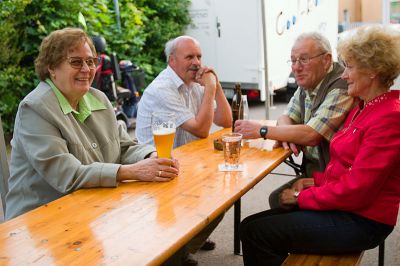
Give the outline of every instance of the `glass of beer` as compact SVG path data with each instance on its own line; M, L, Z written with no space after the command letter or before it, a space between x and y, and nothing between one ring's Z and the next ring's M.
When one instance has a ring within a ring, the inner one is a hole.
M151 119L152 131L155 145L157 152L159 158L172 158L171 153L173 147L176 128L175 118L175 114L171 112L154 112Z
M225 166L227 170L234 170L238 169L239 165L239 161L241 146L242 134L238 133L227 133L222 135L223 148L224 154Z

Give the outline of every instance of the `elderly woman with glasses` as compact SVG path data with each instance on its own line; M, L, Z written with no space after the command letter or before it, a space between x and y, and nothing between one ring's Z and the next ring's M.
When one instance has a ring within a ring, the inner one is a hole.
M252 215L243 221L240 228L243 247L245 265L281 265L289 253L336 254L360 251L376 247L390 234L396 223L399 209L400 195L400 106L399 91L389 91L395 78L400 74L400 33L381 26L362 27L338 44L338 51L346 66L341 78L348 82L348 95L361 99L359 103L349 114L341 130L336 133L330 144L330 153L331 159L324 172L315 172L312 178L299 179L292 187L283 191L280 197L281 207Z
M22 100L17 113L13 138L11 142L12 147L9 186L9 192L6 198L6 218L10 219L81 188L106 187L115 187L119 181L128 180L151 181L168 181L178 176L178 163L175 159L158 158L154 148L147 145L138 145L116 121L113 107L102 92L90 87L95 75L97 59L94 45L85 32L76 28L66 28L53 32L43 40L35 64L35 68L40 81L37 87Z

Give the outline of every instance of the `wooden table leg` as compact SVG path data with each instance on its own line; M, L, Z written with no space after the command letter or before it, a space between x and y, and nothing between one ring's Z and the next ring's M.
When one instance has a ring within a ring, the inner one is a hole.
M234 204L234 254L237 255L241 255L240 240L239 228L241 219L241 198L239 198Z

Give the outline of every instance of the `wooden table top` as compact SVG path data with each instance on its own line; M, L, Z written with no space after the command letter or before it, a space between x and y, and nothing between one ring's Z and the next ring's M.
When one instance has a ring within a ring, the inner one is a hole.
M207 138L179 147L173 151L173 156L180 161L180 174L178 178L166 183L146 182L129 182L120 184L117 188L82 189L6 222L0 225L0 264L21 265L33 264L47 265L158 265L163 262L199 232L211 221L223 212L291 154L281 148L270 151L258 149L264 143L262 139L251 141L251 148L247 145L242 148L240 160L244 167L243 172L218 172L218 164L223 163L223 152L213 150L213 141L229 128L213 133Z

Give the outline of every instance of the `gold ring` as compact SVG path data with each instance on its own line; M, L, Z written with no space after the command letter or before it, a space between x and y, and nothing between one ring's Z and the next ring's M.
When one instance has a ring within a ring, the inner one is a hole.
M162 171L160 170L159 169L158 176L161 177L161 175Z

